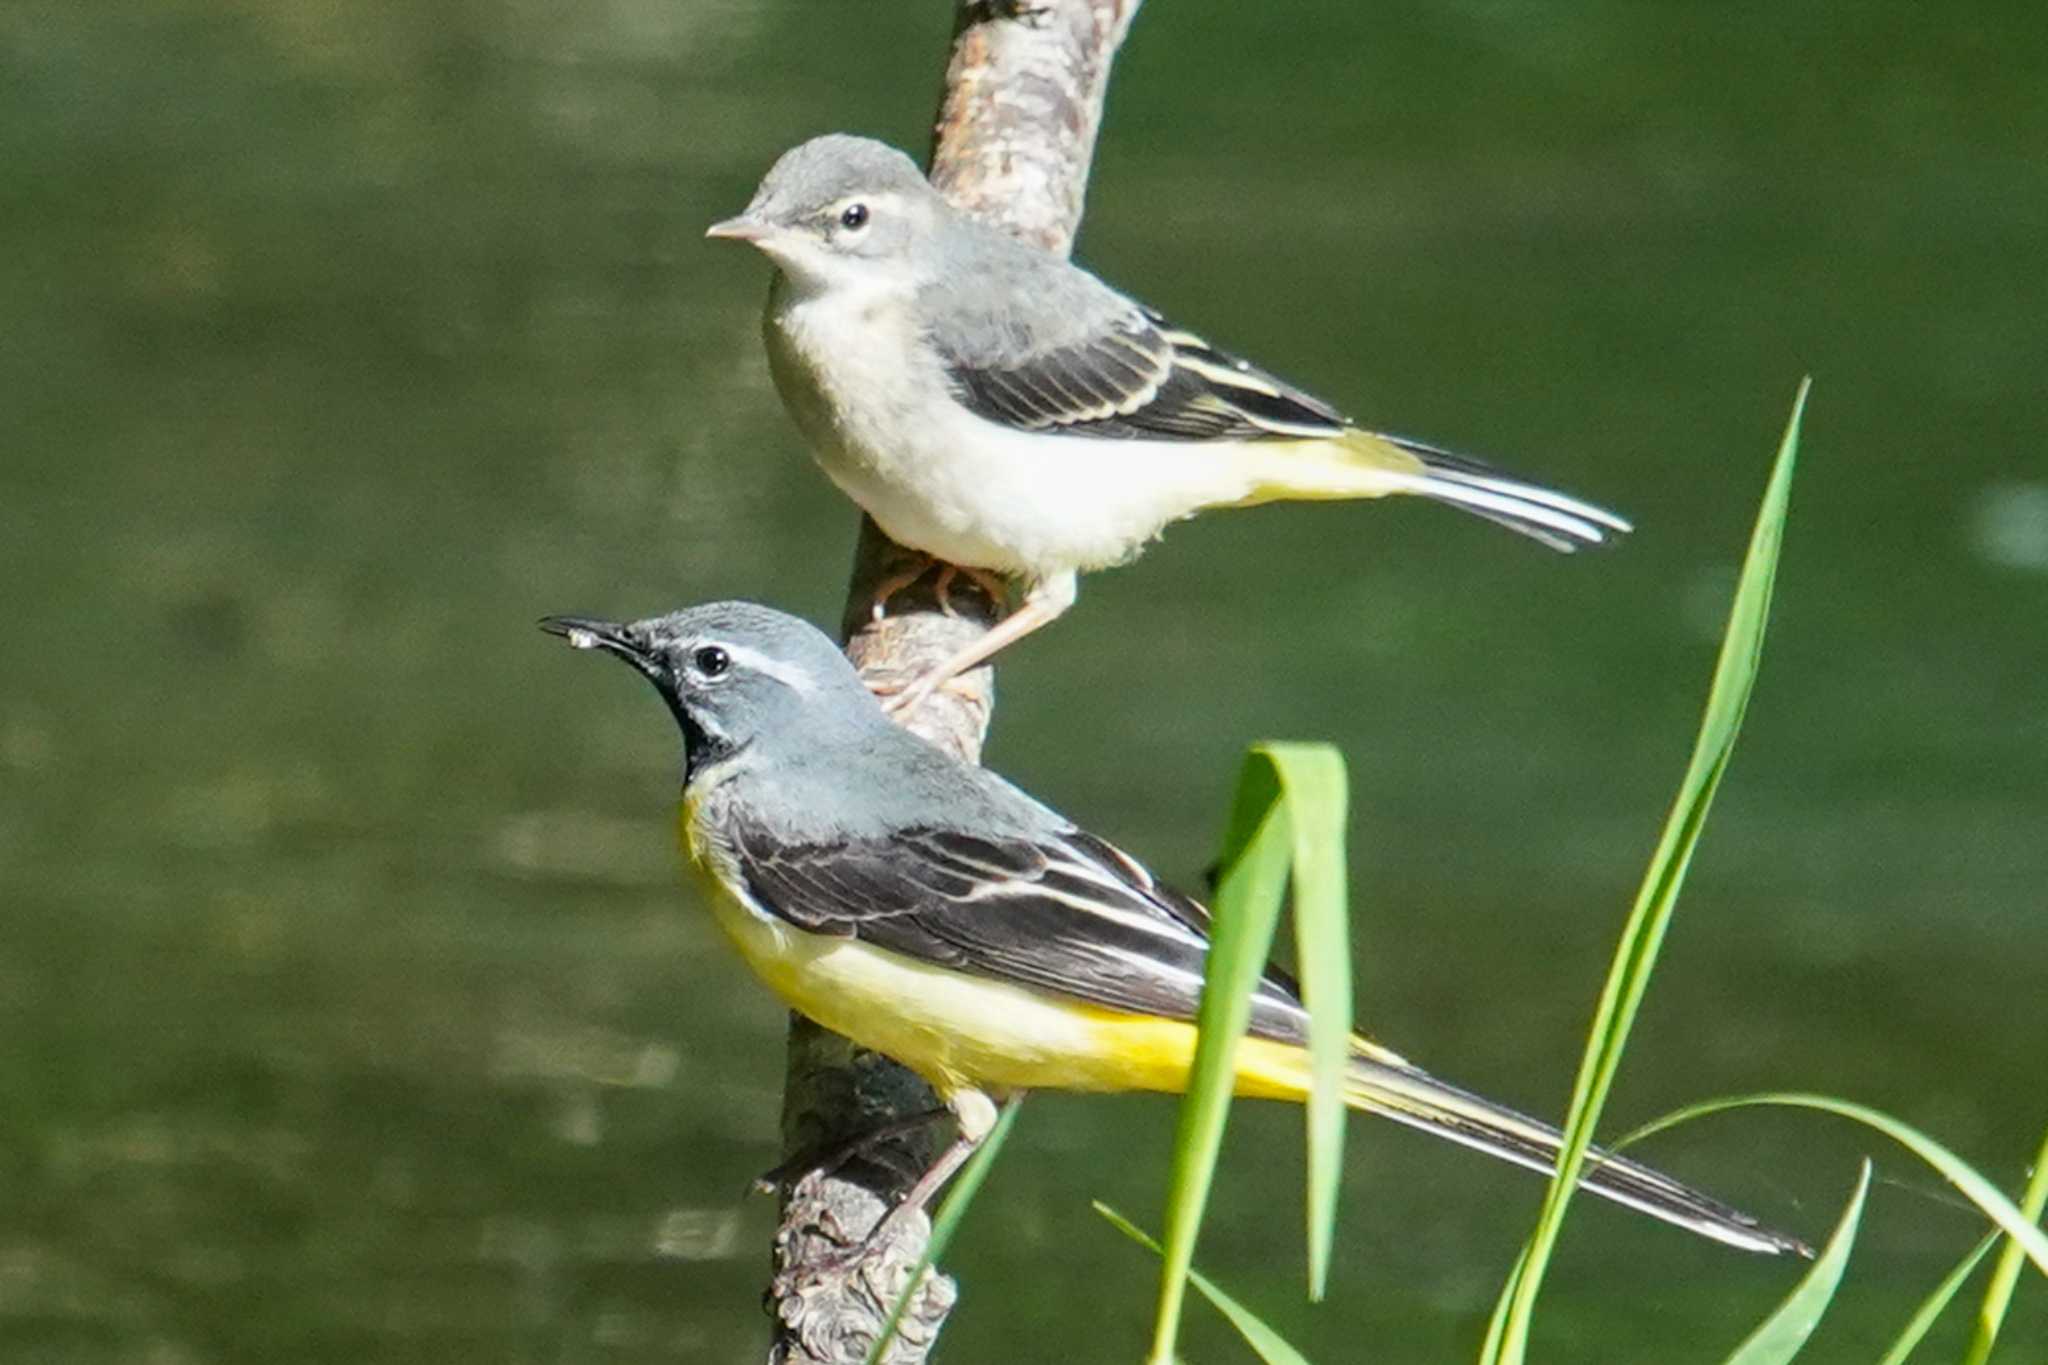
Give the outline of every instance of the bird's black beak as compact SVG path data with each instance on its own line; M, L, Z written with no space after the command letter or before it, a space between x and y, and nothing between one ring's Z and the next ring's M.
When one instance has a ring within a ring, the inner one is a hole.
M648 630L640 626L572 616L546 616L537 623L544 632L564 638L576 649L600 649L627 663L653 684L682 731L684 746L684 781L687 786L692 774L725 752L684 702L676 673Z
M623 660L657 683L662 682L665 670L661 661L644 638L630 625L574 616L546 616L538 624L544 632L564 638L576 649L600 649Z

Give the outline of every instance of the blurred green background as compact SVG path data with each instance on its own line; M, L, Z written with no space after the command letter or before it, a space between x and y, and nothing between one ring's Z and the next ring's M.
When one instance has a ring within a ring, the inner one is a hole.
M669 825L677 761L670 723L642 686L535 633L543 611L641 614L733 594L836 620L855 518L809 463L769 388L755 333L764 264L699 240L790 142L842 127L922 150L951 19L945 4L319 0L6 1L0 13L0 989L0 1359L75 1362L756 1359L770 1205L741 1191L774 1158L783 1018L678 890ZM1330 738L1352 761L1361 1017L1433 1069L1538 1112L1560 1113L1606 955L1684 760L1741 544L1798 377L1817 376L1775 624L1756 704L1610 1113L1617 1128L1689 1099L1768 1086L1830 1090L1897 1111L2013 1186L2048 1120L2042 982L2048 951L2048 415L2041 378L2048 293L2048 36L2035 5L1514 3L1187 5L1156 0L1140 17L1116 77L1079 256L1117 283L1376 422L1490 456L1630 512L1641 530L1619 553L1560 559L1454 513L1417 505L1280 507L1179 526L1137 566L1091 579L1075 613L1007 659L991 762L1185 884L1207 861L1239 749L1254 737ZM1541 1183L1380 1123L1355 1126L1333 1297L1301 1306L1298 1119L1252 1105L1236 1116L1201 1263L1324 1361L1469 1359ZM1173 1109L1164 1099L1044 1097L1031 1104L951 1263L966 1287L944 1358L1019 1363L1134 1358L1155 1267L1087 1211L1099 1196L1156 1225ZM1540 1353L1571 1361L1718 1361L1792 1274L1590 1204L1575 1217L1537 1322ZM1649 1156L1782 1224L1824 1232L1873 1140L1810 1115L1743 1114L1656 1139ZM1881 1184L1843 1297L1809 1358L1868 1361L1979 1227L1901 1154L1879 1151ZM2048 1360L2048 1292L2026 1282L2001 1360ZM1190 1340L1198 1360L1246 1358L1204 1320Z

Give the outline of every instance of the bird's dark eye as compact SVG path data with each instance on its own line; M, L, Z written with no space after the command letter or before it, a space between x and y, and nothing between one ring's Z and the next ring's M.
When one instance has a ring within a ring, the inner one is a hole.
M726 650L717 646L704 646L694 652L692 659L695 670L704 678L716 678L728 672L731 666L731 658Z
M839 215L839 221L842 227L849 230L857 230L865 226L869 219L869 210L865 204L855 203L846 206Z

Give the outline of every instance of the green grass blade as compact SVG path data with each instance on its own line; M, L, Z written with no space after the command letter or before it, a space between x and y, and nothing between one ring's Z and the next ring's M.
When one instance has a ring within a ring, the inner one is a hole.
M1481 1361L1490 1361L1498 1359L1506 1328L1507 1316L1514 1295L1505 1290L1498 1299L1489 1320L1488 1330L1480 1354ZM1505 1283L1509 1286L1516 1284L1524 1272L1528 1255L1526 1243L1517 1256Z
M1274 1329L1203 1275L1191 1269L1188 1276L1200 1293L1219 1310L1267 1365L1309 1365L1308 1360ZM1099 1201L1094 1201L1093 1208L1127 1237L1156 1253L1163 1250L1156 1241L1116 1211Z
M892 1307L881 1332L865 1358L865 1365L877 1365L894 1339L908 1305L930 1269L945 1252L1009 1134L1021 1102L1021 1095L1012 1097L1003 1104L994 1127L957 1176L936 1214L924 1253Z
M1994 1231L1980 1241L1921 1304L1902 1332L1877 1365L1905 1365L1908 1359L1978 1265L2001 1238L2001 1233Z
M2024 1252L2017 1241L2009 1242L1995 1265L1979 1310L1978 1326L1970 1348L1964 1359L1964 1365L1985 1365L1991 1354L2010 1304L2020 1271ZM2021 1201L2020 1211L2030 1224L2038 1225L2048 1201L2048 1139L2044 1139L2042 1148L2036 1157L2030 1179Z
M1234 1088L1236 1053L1250 1013L1250 997L1267 966L1281 906L1292 881L1303 989L1310 1012L1311 1091L1307 1107L1309 1161L1308 1232L1311 1296L1319 1296L1327 1278L1347 1117L1342 1092L1349 1051L1351 1006L1344 842L1348 782L1340 754L1325 744L1266 743L1254 746L1244 760L1224 840L1190 1087L1181 1107L1166 1218L1161 1284L1151 1360L1171 1362L1192 1259Z
M1274 743L1258 746L1272 764L1284 793L1292 836L1292 903L1299 978L1310 1015L1311 1090L1305 1109L1307 1159L1306 1232L1310 1299L1323 1298L1331 1260L1348 1114L1344 1099L1353 1014L1345 842L1348 819L1348 778L1339 751L1326 744Z
M1765 1106L1819 1110L1863 1124L1899 1143L1941 1175L2017 1245L2043 1275L2048 1275L2048 1237L1994 1184L1951 1151L1921 1131L1880 1111L1835 1097L1795 1092L1773 1092L1705 1101L1682 1108L1639 1127L1615 1145L1617 1150L1652 1134L1704 1116L1742 1108Z
M1873 1170L1868 1158L1863 1162L1857 1186L1832 1236L1806 1273L1780 1306L1729 1356L1725 1365L1784 1365L1794 1359L1806 1344L1839 1287L1859 1225Z
M1199 1035L1187 1093L1180 1108L1167 1204L1161 1281L1150 1360L1153 1365L1172 1365L1193 1251L1210 1189L1234 1084L1235 1056L1250 1013L1250 993L1264 971L1285 890L1293 837L1279 779L1273 765L1254 750L1243 765L1225 838L1198 1020Z
M1565 1141L1525 1256L1502 1290L1507 1304L1502 1332L1484 1361L1523 1365L1533 1306L1594 1132L1671 917L1711 802L1729 760L1758 668L1783 534L1809 381L1801 383L1745 557L1694 751L1619 943L1596 1011L1565 1126Z

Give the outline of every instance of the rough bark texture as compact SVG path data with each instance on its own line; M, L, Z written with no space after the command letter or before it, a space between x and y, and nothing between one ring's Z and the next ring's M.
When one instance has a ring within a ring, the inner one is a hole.
M930 178L951 201L1051 251L1067 253L1078 225L1112 59L1140 0L961 0L934 139ZM943 1123L869 1147L836 1168L812 1172L785 1191L767 1305L775 1324L771 1365L860 1365L923 1250L929 1225L917 1219L849 1265L842 1254L865 1237L951 1134ZM994 625L1001 612L964 574L952 579L952 615L940 609L934 572L889 598L887 618L877 620L872 608L878 592L924 562L863 518L843 624L849 656L872 679L913 676ZM812 1153L938 1104L929 1087L907 1070L793 1015L790 1029L783 1123L785 1154ZM983 667L932 697L907 720L912 729L971 761L977 761L993 705L993 669ZM923 1363L956 1295L952 1280L933 1272L919 1291L885 1360L890 1365Z

